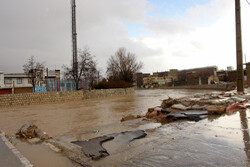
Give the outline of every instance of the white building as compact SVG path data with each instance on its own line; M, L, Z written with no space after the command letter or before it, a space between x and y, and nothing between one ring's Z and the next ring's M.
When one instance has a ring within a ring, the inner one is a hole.
M234 69L234 67L232 66L228 66L227 69L227 71L233 71Z
M11 87L15 86L13 87L32 87L32 84L29 79L27 74L21 73L8 73L10 74L5 74L4 77L4 82L5 88Z
M3 88L4 86L4 72L2 71L0 71L0 88Z

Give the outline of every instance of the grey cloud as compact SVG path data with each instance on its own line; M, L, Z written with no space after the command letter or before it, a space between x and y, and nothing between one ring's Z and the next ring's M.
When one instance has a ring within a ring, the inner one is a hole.
M2 0L0 7L0 18L1 22L0 31L0 69L9 72L22 72L22 66L32 54L40 61L45 61L49 68L61 67L62 64L70 64L71 58L71 21L70 0L21 0ZM134 0L119 1L115 0L83 0L77 2L77 20L78 42L78 48L88 46L96 58L101 69L104 69L108 58L120 47L127 47L127 49L137 55L139 60L143 60L143 57L159 53L159 50L153 50L148 48L140 41L136 42L130 39L126 28L122 23L123 20L135 23L142 22L145 18L145 14L147 6L147 0L139 0L135 2Z
M149 22L147 22L145 26L147 30L149 30L153 32L154 34L159 35L171 35L182 34L186 34L194 30L194 28L182 20L178 20L166 18L162 19L155 19L151 18Z
M231 2L233 1L225 0L212 0L207 3L208 4L202 5L197 5L196 7L190 8L187 10L187 14L188 22L191 24L197 25L202 24L207 24L212 21L217 20L218 20L224 16L225 15L225 11L228 11L229 8L233 8L234 3Z
M172 56L177 57L186 57L189 55L184 51L180 50L176 50L172 52Z

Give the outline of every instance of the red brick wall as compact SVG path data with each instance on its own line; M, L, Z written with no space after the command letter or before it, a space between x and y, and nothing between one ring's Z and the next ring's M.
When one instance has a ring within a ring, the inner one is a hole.
M7 94L12 94L12 89L10 88L8 89L0 89L0 95Z

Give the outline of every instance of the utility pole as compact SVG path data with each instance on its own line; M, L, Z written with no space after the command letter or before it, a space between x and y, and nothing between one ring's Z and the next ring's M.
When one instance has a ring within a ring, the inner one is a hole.
M72 36L73 52L73 76L75 80L76 84L76 90L78 90L78 78L79 80L78 72L78 68L77 51L77 40L76 23L76 7L75 0L71 0L72 16Z
M237 93L244 92L244 80L243 65L242 50L242 46L241 29L241 15L240 4L240 0L235 0L235 10L236 28L236 48L237 66Z

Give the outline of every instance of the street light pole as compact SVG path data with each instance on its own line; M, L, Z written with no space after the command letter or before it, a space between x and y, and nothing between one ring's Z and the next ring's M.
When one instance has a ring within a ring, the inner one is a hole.
M235 10L236 28L236 48L237 66L237 93L244 92L244 79L243 66L242 49L242 45L241 28L241 15L240 4L240 0L235 0Z

